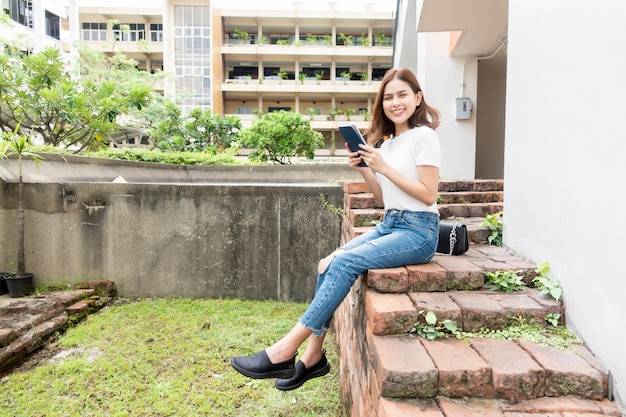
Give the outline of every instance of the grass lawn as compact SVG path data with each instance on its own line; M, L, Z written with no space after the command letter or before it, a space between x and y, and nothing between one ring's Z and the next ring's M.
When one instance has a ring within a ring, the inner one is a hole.
M306 308L304 304L232 300L178 299L144 299L136 301L121 303L105 308L66 332L45 349L57 357L41 360L34 366L22 366L0 380L0 416L22 417L101 416L160 416L244 416L335 417L341 415L338 363L334 334L330 333L327 338L327 355L333 369L327 376L309 381L298 390L283 392L274 388L274 380L255 380L244 377L231 368L228 361L233 356L254 353L272 343L288 331Z

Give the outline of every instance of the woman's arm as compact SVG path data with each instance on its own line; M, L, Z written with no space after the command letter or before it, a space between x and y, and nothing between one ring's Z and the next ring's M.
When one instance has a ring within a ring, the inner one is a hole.
M362 159L361 155L357 152L352 152L347 144L345 146L348 153L349 159L349 163L351 167L359 171L367 184L374 197L378 202L383 203L383 199L382 192L380 185L373 171L368 167L363 167L359 165Z
M388 164L384 160L380 155L379 150L368 145L365 146L361 145L363 151L359 151L361 157L368 165L372 170L383 175L403 191L412 197L427 205L435 204L438 193L439 168L435 166L423 165L417 166L418 180L411 179ZM374 174L370 171L372 177L377 184ZM380 185L377 186L382 199L382 192L380 192ZM366 181L370 184L364 173L362 172ZM360 160L357 156L356 160Z

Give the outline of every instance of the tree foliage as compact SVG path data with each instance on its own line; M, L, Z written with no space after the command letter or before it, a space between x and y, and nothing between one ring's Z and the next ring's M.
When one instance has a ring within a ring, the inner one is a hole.
M301 114L281 110L264 114L259 119L255 120L250 128L243 131L241 135L241 142L244 147L255 149L249 156L250 159L266 162L270 161L276 164L286 164L291 163L291 158L295 156L304 156L309 159L313 159L315 149L323 147L323 137L321 133L315 131L311 128L310 121L302 118Z
M96 147L98 143L107 143L107 137L119 128L116 117L132 109L141 109L148 105L152 99L153 90L150 85L143 84L121 87L114 79L98 80L89 77L74 79L67 73L59 49L49 47L36 54L23 56L12 53L10 48L5 48L0 54L0 128L5 131L13 131L20 125L20 131L30 134L38 134L47 145L59 146Z
M202 151L228 148L238 140L238 135L241 128L241 120L235 116L223 116L219 114L212 114L210 109L204 110L200 108L192 109L188 116L184 117L178 107L170 101L165 101L161 115L152 114L151 118L157 127L148 129L156 147L162 150L179 151Z

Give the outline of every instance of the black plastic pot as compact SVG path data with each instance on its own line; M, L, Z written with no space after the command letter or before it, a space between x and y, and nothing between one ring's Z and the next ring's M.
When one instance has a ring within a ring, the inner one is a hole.
M33 285L32 283L34 274L32 273L26 273L24 276L18 277L12 274L5 275L4 280L7 284L8 290L10 297L15 298L22 297L28 294L28 292L32 289Z
M0 295L3 295L8 293L8 288L5 280L4 279L5 275L8 275L8 273L4 272L0 272Z

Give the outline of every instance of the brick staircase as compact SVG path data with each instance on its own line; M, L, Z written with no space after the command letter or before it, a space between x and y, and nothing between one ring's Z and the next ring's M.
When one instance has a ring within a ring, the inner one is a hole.
M81 321L88 315L97 311L111 303L116 294L114 282L97 280L77 284L73 290L52 292L36 296L4 300L0 304L0 375L18 365L31 354L43 346L46 342L58 332L62 332L71 324Z
M535 276L535 265L517 256L505 248L492 246L486 243L489 232L481 224L486 214L502 210L503 181L478 180L474 181L441 181L440 186L440 213L443 220L452 218L467 225L471 241L470 250L462 256L436 255L432 262L424 265L409 265L397 268L371 270L357 281L335 315L335 325L340 352L341 381L345 414L354 417L398 417L402 416L459 417L485 416L526 417L622 416L620 409L611 400L609 374L584 345L576 345L569 349L559 349L523 340L499 340L487 338L472 338L466 341L450 337L431 341L408 333L419 319L418 311L434 311L438 320L451 319L464 331L476 331L481 328L500 329L506 327L509 317L513 316L545 322L546 313L566 314L562 304L530 287ZM347 241L371 228L373 220L379 220L384 212L376 203L364 182L346 182L344 186L344 216L342 240ZM485 271L516 270L530 288L510 294L485 289Z

